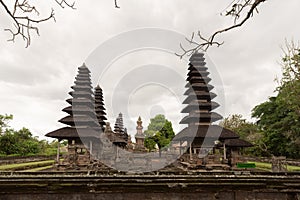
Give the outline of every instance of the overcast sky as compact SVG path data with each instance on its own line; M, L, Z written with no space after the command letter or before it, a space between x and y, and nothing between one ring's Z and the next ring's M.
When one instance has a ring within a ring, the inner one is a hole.
M96 51L106 42L110 43L118 35L138 29L151 28L166 30L183 35L190 36L192 32L200 30L203 34L207 36L216 30L229 25L230 21L219 14L232 1L209 0L163 0L140 1L128 0L119 2L121 9L115 9L112 0L98 1L88 1L76 0L76 10L60 9L53 2L51 6L56 8L56 23L50 21L39 25L40 31L40 38L32 34L32 43L29 48L25 48L25 43L19 38L15 43L5 42L11 36L6 32L0 30L0 114L14 114L14 120L10 125L15 128L27 127L36 135L41 137L48 132L64 126L57 121L67 115L60 110L67 106L65 99L69 98L68 93L77 73L77 69L84 61L92 70L93 86L99 83L103 90L109 121L114 124L115 118L119 112L125 113L125 125L128 129L130 134L134 136L135 122L140 114L144 122L144 126L148 126L149 118L158 113L164 113L172 122L176 132L183 127L177 124L183 116L179 113L183 107L182 102L186 75L188 66L186 59L182 60L172 54L169 49L158 50L145 48L137 50L133 48L129 49L111 60L106 61L103 71L98 68L108 56L102 51ZM272 95L274 90L277 85L274 79L280 77L281 69L279 63L285 39L298 41L300 35L299 16L300 0L294 0L284 1L280 0L271 0L262 4L257 14L241 28L231 31L220 36L220 41L225 41L224 46L211 48L207 53L208 67L216 89L213 91L220 96L216 100L222 106L218 111L224 116L237 113L249 119L254 106L265 101ZM11 27L11 20L1 9L0 16L0 29ZM40 6L41 13L48 13L51 8L45 3ZM112 52L128 44L121 42L118 47L109 47L108 51ZM179 47L179 43L184 41L175 41L176 37L172 37L175 46Z

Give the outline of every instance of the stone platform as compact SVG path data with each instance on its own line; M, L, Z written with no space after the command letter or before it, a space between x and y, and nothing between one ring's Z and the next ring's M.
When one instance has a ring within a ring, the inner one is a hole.
M114 199L118 200L133 199L201 199L212 200L210 199L239 200L247 199L274 200L293 200L300 199L300 173L293 173L241 172L220 172L215 171L211 172L189 172L189 174L174 174L170 173L166 174L153 173L137 175L138 174L104 174L93 172L46 172L42 173L0 172L0 200L21 199L30 200L35 199L39 200L52 199L56 200L63 199L77 200L94 199Z

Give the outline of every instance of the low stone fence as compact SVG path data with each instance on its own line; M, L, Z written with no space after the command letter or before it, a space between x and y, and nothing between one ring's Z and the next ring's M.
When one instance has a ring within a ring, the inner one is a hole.
M38 161L49 160L53 160L57 157L55 155L49 156L39 155L35 155L37 156L5 156L0 156L0 165L13 164L29 162Z
M272 158L270 157L256 157L244 156L244 159L251 162L251 161L253 162L257 162L272 163ZM289 165L296 166L300 166L300 160L298 159L286 159L286 164Z

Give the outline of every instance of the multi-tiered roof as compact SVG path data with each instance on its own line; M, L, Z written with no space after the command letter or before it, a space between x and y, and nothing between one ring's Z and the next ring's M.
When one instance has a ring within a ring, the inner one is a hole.
M114 127L114 131L116 135L117 136L123 139L127 142L128 140L128 134L126 129L126 133L125 131L123 121L123 117L122 113L119 113L118 118L117 116L116 122Z
M190 126L206 125L223 118L218 114L211 111L220 105L216 103L211 100L216 97L216 94L211 92L214 87L208 83L212 80L208 76L209 72L206 70L208 69L205 65L203 54L198 53L191 56L190 60L188 77L186 79L188 82L185 87L189 89L184 93L188 97L184 100L183 104L188 104L182 111L182 113L188 113L188 116L182 119L180 123L183 124L187 124Z
M103 93L101 88L98 84L97 87L95 89L95 111L98 121L99 124L103 131L104 131L104 127L106 123L106 122L104 121L108 119L105 117L106 114L104 106Z
M95 130L99 127L96 116L94 110L94 99L92 89L89 69L84 64L78 68L78 73L74 81L75 85L72 86L72 91L68 93L70 94L72 98L66 100L70 105L62 110L69 115L58 121L68 126L46 134L46 136L55 138L64 139L84 137L98 137L99 133Z
M216 94L211 91L214 87L208 83L212 80L207 76L209 75L208 68L204 65L206 65L203 53L196 53L191 56L188 70L187 79L188 82L185 87L187 88L186 92L183 94L188 96L182 103L188 105L180 112L189 114L181 120L180 124L186 124L189 126L176 135L175 140L188 140L192 141L196 138L202 138L209 137L217 139L223 139L238 138L239 136L229 130L216 125L210 124L223 118L218 113L211 111L219 106L219 104L211 100L216 97Z

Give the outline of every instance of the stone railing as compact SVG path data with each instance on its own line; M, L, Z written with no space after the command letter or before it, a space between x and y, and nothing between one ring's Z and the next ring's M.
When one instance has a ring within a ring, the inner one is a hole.
M41 155L37 155L35 156L6 156L0 157L0 165L9 164L23 163L28 162L37 161L50 160L54 159L53 160L57 157L55 155L49 156Z

